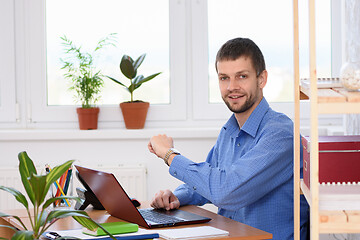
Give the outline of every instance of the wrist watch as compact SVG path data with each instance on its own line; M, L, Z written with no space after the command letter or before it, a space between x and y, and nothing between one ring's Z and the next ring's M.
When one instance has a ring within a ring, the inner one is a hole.
M174 148L170 148L166 153L163 160L164 160L164 161L169 167L168 161L169 157L173 154L180 155L180 152Z

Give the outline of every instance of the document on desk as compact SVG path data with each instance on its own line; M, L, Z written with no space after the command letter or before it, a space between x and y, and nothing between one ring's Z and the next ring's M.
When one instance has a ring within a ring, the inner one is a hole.
M119 240L123 240L142 239L150 239L159 238L159 234L155 231L154 230L140 229L137 232L120 234L113 235ZM81 229L76 229L72 230L66 230L56 231L56 233L60 235L62 237L71 237L84 240L91 240L95 239L102 240L110 240L112 239L108 236L91 236L83 233Z
M158 234L159 233L160 237L171 240L184 239L188 239L209 238L214 238L224 236L228 236L229 232L209 226L202 226L198 227L176 228L171 229L157 230Z

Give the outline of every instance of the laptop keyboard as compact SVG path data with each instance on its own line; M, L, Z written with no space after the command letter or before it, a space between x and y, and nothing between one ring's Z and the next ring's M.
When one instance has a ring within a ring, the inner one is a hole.
M151 221L157 223L162 224L173 223L182 222L185 221L181 219L176 217L165 214L155 211L151 209L140 209L139 211L145 220Z

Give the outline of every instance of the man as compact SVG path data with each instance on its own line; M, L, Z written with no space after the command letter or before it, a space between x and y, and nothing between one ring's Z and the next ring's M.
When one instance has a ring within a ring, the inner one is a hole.
M268 74L266 70L263 56L257 45L249 39L243 38L236 38L225 43L217 53L215 66L217 71L222 98L230 110L234 113L222 128L215 145L209 153L205 162L196 163L179 154L177 150L173 149L173 139L165 135L152 136L148 145L149 150L165 161L170 166L169 173L185 183L177 188L173 193L169 190L161 191L156 194L151 204L155 208L173 209L186 204L202 205L206 203L212 203L219 208L218 213L227 217L273 234L273 239L293 239L293 123L287 116L272 110L263 95L263 89L266 84ZM301 238L305 239L307 212L307 205L303 197L301 203Z

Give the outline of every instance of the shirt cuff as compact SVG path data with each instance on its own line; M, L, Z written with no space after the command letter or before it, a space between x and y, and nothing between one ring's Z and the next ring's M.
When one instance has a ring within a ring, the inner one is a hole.
M189 193L189 189L188 189L182 185L181 185L173 192L176 197L177 197L179 201L181 206L186 205L188 205L191 199L191 197L190 199L191 193Z

